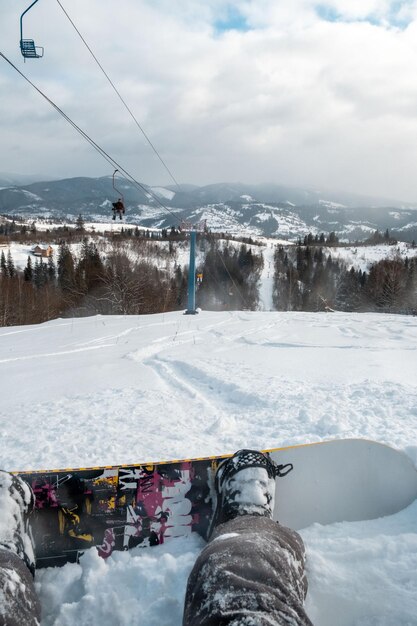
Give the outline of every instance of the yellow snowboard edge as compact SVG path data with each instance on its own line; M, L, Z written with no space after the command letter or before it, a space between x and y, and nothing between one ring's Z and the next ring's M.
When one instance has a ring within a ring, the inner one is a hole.
M207 461L214 461L220 459L225 459L231 457L233 453L201 457L145 462L84 467L72 468L48 469L26 470L14 470L9 473L14 474L41 474L84 471L103 470L114 470L120 468L134 468L146 466L148 467L188 462ZM337 439L314 442L261 450L261 452L270 453L278 452L284 450L299 449L319 445L323 445L336 442L357 441L366 442L383 446L393 449L400 453L405 454L404 452L386 444L365 438L348 438L346 439Z

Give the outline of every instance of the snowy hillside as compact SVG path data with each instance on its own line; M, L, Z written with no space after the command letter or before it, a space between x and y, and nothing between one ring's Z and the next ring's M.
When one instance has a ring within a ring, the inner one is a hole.
M138 462L231 452L241 447L265 448L344 437L365 437L388 443L405 451L417 463L417 323L414 317L367 314L251 313L204 313L185 317L181 313L147 316L59 319L42 325L0 328L1 458L5 469L27 469ZM316 626L394 625L403 626L417 623L417 502L406 510L381 520L310 527L301 531L307 545L310 588L306 607ZM78 564L40 571L36 579L43 606L43 626L137 626L179 626L187 576L203 542L197 537L175 540L165 546L116 554L105 562L91 549Z
M417 247L413 247L405 242L399 242L395 245L383 244L359 247L355 246L325 248L326 254L331 254L333 258L341 259L346 263L349 268L353 267L357 270L368 271L371 265L378 262L383 259L387 259L392 260L396 258L414 258L417 254Z
M371 265L383 259L406 258L414 258L417 254L417 247L413 247L405 242L399 242L395 245L384 244L361 246L322 247L326 256L330 254L333 258L343 260L347 266L364 271L368 271ZM263 252L266 268L266 274L273 275L273 253L277 246L290 246L295 245L287 240L258 236L255 241L261 245L252 247L255 252ZM34 245L13 242L8 245L0 246L0 250L4 250L5 256L10 249L16 269L23 270L27 262L28 255L33 257L32 252ZM189 246L188 242L174 242L176 253L174 260L179 264L188 266L189 256ZM106 232L105 225L97 223L86 224L89 233L92 228L95 233ZM162 249L168 249L167 241L152 240L152 245L157 245ZM81 244L70 244L71 251L77 256L80 250ZM49 244L42 241L42 234L39 234L39 246L46 248ZM204 255L197 249L197 263L203 261ZM102 249L110 246L109 239L102 239ZM59 246L53 243L52 247L56 260ZM116 223L112 228L116 231L122 228L123 224ZM242 244L238 239L236 243L231 240L231 245L238 247ZM125 248L129 249L130 243L124 242Z
M335 232L341 241L361 241L369 237L377 229L383 232L388 228L398 239L410 242L417 237L417 213L414 206L388 199L367 197L358 195L276 185L249 185L238 183L222 183L200 187L185 185L170 187L142 185L141 188L127 180L120 179L117 184L123 195L126 208L125 220L127 224L151 228L168 228L179 225L183 221L197 222L205 219L208 227L214 232L228 232L235 235L277 237L294 240L310 232L314 234ZM22 216L32 219L37 217L74 220L81 214L86 221L108 222L111 216L111 205L120 194L113 186L112 177L89 178L83 177L32 183L21 186L3 186L0 174L0 212L5 215Z

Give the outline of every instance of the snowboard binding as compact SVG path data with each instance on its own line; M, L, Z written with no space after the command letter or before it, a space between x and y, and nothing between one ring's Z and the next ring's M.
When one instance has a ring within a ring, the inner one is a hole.
M277 465L267 454L255 450L243 449L238 451L232 456L221 463L217 469L214 482L216 501L214 512L207 535L208 540L210 538L215 526L228 521L240 515L256 515L272 518L274 504L275 482L276 477L285 477L293 468L293 464Z

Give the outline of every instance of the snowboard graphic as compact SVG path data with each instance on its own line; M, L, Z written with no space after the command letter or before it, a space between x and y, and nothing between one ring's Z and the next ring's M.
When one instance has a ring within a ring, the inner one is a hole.
M36 547L37 567L58 566L78 559L85 549L95 546L102 557L107 558L115 550L127 550L137 546L146 547L162 543L197 532L205 538L214 504L213 478L216 468L224 456L136 465L24 472L15 472L30 484L36 496L36 508L31 520ZM277 478L274 519L297 530L316 522L324 524L376 518L397 512L417 498L417 472L410 459L403 453L383 444L359 439L347 439L269 450L271 457L279 464L293 463L294 470L283 478Z

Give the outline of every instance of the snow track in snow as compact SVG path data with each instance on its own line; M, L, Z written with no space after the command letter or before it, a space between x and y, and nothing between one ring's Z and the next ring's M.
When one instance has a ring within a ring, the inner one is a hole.
M246 446L269 447L324 439L333 436L366 436L405 447L404 422L416 413L417 399L414 378L416 359L416 326L414 318L371 315L237 312L231 313L208 313L184 317L180 313L142 317L102 317L72 320L69 324L57 321L42 325L44 333L34 333L29 343L25 334L10 335L7 328L0 332L0 368L4 385L2 415L3 466L11 469L122 463L214 454ZM18 434L10 425L20 424Z

